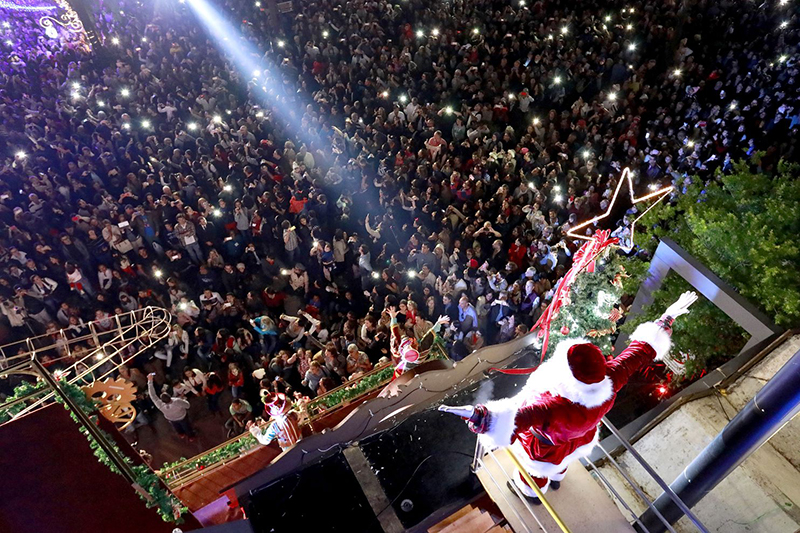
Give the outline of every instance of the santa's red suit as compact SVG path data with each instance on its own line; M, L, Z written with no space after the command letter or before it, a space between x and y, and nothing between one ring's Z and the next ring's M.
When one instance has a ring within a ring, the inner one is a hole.
M631 336L631 344L618 356L607 361L597 347L583 339L561 341L556 348L551 358L533 372L522 391L513 397L490 402L475 407L477 415L470 423L471 429L479 434L483 444L490 448L509 446L544 493L552 481L561 482L570 463L589 454L598 441L598 426L603 416L612 408L617 393L640 368L665 356L670 348L670 324L650 322L640 325ZM526 496L536 496L534 492L521 477L515 483Z

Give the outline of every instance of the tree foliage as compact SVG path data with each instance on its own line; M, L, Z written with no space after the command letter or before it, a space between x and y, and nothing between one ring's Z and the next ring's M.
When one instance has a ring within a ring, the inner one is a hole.
M676 320L673 326L671 355L682 354L686 357L684 375L675 380L676 383L690 381L701 376L704 370L718 366L737 354L748 340L748 334L709 300L701 296L692 306L689 314ZM658 319L667 307L678 299L683 292L691 289L690 285L674 272L669 274L659 290L654 293L654 300L652 304L644 308L642 313L630 319L620 328L622 332L629 334L641 323ZM646 276L646 272L639 271L629 279L641 282ZM648 266L647 262L638 262L640 268Z
M561 308L551 324L548 355L552 355L554 348L561 340L584 337L597 346L607 355L614 351L611 342L612 336L616 331L616 322L609 319L613 309L619 306L628 261L606 250L602 257L598 259L594 273L583 272L577 277L570 293L570 303Z
M653 210L642 219L640 242L653 251L659 239L665 237L671 238L738 291L742 295L784 327L793 327L800 323L800 200L800 165L781 162L775 175L755 173L745 161L736 164L730 174L719 173L706 184L696 178L686 178L677 185L682 191L673 203Z

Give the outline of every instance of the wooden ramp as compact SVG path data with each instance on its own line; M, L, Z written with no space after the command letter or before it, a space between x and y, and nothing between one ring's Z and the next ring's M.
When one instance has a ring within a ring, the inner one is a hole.
M576 462L570 466L567 475L558 491L547 491L546 500L551 504L572 533L634 533L633 529L604 489L597 483L580 463ZM516 533L537 533L543 531L550 533L556 533L561 531L543 505L530 506L544 529L537 522L520 498L506 486L508 478L500 467L510 474L516 475L515 467L504 452L500 451L484 456L481 466L476 473L487 493L498 506L506 519Z

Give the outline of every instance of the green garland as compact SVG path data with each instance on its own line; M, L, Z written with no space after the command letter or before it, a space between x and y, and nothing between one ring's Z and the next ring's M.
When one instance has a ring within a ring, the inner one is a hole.
M221 461L225 461L237 456L244 452L253 448L259 442L249 433L245 433L237 440L199 457L197 459L183 465L181 471L197 469L201 470L210 465ZM183 457L177 461L170 463L165 463L162 467L159 472L171 470L187 460ZM177 472L170 472L165 475L167 479L175 476Z
M308 404L308 410L310 414L334 407L346 401L357 397L383 384L392 378L395 369L391 364L379 371L362 378L358 380L348 387L326 394Z
M14 388L14 394L6 399L6 403L0 404L0 424L7 422L26 407L24 401L6 408L5 404L26 397L31 396L37 392L45 392L47 389L46 381L40 380L33 384L28 381L24 381Z
M172 522L179 524L183 522L181 515L188 510L178 499L167 491L155 473L148 466L135 464L115 443L112 436L97 427L108 443L114 448L116 455L122 458L132 469L135 475L136 483L150 496L149 500L137 490L139 497L145 501L147 508L157 507L157 512L165 522ZM106 465L112 472L121 475L121 473L100 445L66 404L60 394L55 394L55 400L66 408L72 419L78 424L80 432L87 438L90 448L100 463ZM63 379L60 383L61 388L82 411L86 413L93 422L97 422L96 406L94 401L87 397L80 387ZM26 381L15 387L14 394L9 400L26 397L35 392L47 390L47 382L40 380L34 384ZM25 402L4 409L0 403L0 424L8 421L25 407Z

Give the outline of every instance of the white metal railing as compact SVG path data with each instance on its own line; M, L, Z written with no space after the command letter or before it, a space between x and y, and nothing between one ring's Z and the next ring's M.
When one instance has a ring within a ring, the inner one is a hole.
M70 362L61 373L71 383L89 383L109 376L137 355L167 337L171 329L172 316L168 310L157 307L147 307L109 317L112 327L104 328L101 324L102 320L87 323L88 334L70 339L63 329L2 346L0 350L4 365L14 364L0 371L0 376L19 374L38 375L30 371L31 360L44 353L53 353L59 355L53 361L64 360ZM44 393L44 395L26 406L12 417L21 416L35 409L54 397L54 392L46 389L34 392L27 396L2 404L6 408L29 400ZM90 349L86 349L85 343L94 344ZM6 358L5 353L14 353ZM99 375L94 374L99 370Z

